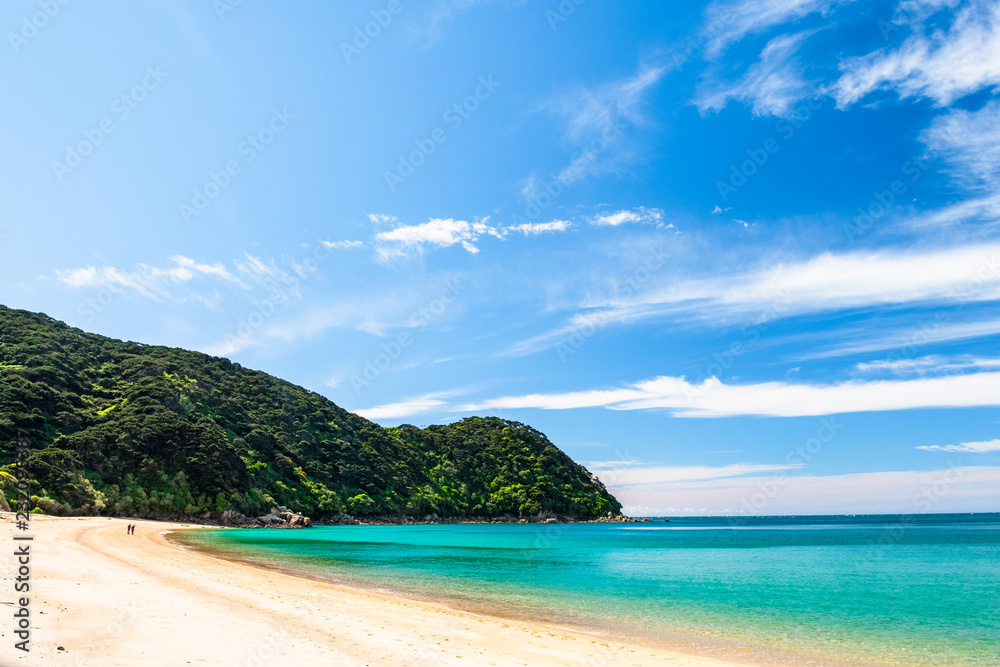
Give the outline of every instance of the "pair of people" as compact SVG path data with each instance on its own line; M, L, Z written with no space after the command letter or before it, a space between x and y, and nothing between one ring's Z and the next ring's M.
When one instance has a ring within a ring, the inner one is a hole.
M133 524L128 524L127 529L127 534L134 534L134 531L136 526Z

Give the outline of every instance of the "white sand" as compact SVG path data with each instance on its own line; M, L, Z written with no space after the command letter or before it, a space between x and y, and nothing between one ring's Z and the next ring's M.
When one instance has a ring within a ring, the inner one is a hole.
M634 666L638 665L715 666L735 664L602 640L586 634L470 614L433 605L330 584L230 562L179 548L163 539L162 532L187 527L181 524L139 521L135 535L126 535L126 519L33 517L31 523L31 651L28 655L14 648L14 548L12 514L1 513L0 540L4 540L0 600L7 611L0 622L0 665L60 665L76 667L219 665L249 667L368 665L541 665Z

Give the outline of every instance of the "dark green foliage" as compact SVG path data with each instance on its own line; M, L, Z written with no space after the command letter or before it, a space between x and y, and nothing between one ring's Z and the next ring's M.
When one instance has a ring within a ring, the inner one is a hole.
M318 394L224 359L185 350L137 344L89 334L42 315L0 307L0 469L10 470L16 454L17 429L27 430L33 447L29 464L35 504L47 513L92 513L154 516L217 513L229 508L256 515L280 504L318 518L347 512L356 515L469 516L528 515L546 512L586 518L620 511L620 504L591 475L531 427L494 418L469 418L448 426L384 428L342 409Z

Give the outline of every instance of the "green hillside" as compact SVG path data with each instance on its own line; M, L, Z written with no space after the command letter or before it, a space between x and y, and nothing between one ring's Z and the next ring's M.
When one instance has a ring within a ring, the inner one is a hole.
M224 359L190 351L116 340L84 332L44 315L0 307L0 470L12 471L19 428L28 432L32 447L29 460L30 486L36 504L48 513L157 516L202 515L232 508L254 516L279 504L317 519L347 513L357 516L392 516L491 517L507 514L523 516L546 512L581 518L620 513L621 505L588 472L528 425L491 418L472 417L447 426L383 428L303 388Z

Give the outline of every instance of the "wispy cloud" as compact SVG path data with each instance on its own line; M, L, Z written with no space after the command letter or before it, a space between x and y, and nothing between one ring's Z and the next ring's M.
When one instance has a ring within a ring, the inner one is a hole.
M344 250L364 247L364 242L360 241L343 240L341 241L321 241L323 246L331 249L340 250Z
M890 373L896 375L919 375L953 373L975 369L1000 369L1000 358L982 358L969 355L960 355L952 357L947 357L940 355L930 355L911 359L888 359L859 363L855 367L858 372L867 374L880 373Z
M701 112L722 110L731 99L750 103L754 116L787 116L798 101L805 97L814 89L814 85L805 80L802 67L795 58L800 45L815 31L806 31L795 34L779 36L770 41L761 53L758 61L750 66L742 77L731 83L720 83L711 78L695 101Z
M964 302L1000 300L1000 245L985 243L934 251L893 250L838 254L828 253L796 263L778 263L770 267L728 276L688 280L665 274L661 285L652 285L629 297L618 297L587 303L563 325L515 346L522 353L543 349L580 329L633 323L667 315L682 316L693 322L723 323L765 317L770 320L802 314L897 304Z
M561 220L551 220L553 221L542 223L525 223L518 225L506 227L504 233L514 232L518 232L522 233L526 236L536 236L545 233L563 232L569 229L572 225L571 221Z
M913 32L899 47L889 47L862 56L847 59L841 63L842 75L830 90L840 108L848 106L879 90L891 90L901 98L928 98L942 107L968 94L1000 84L1000 3L974 0L959 9L946 31L922 22L928 13L922 12L914 15Z
M728 46L741 40L748 35L760 33L775 27L796 21L811 14L818 13L826 15L839 5L845 4L854 0L737 0L711 3L705 11L705 31L712 36L706 45L706 56L715 57L725 50Z
M756 474L800 469L804 466L798 463L788 464L749 464L741 463L722 466L670 466L622 465L618 462L590 462L586 467L606 484L612 484L615 488L632 487L642 485L657 485L684 481L707 480L738 477Z
M370 420L407 418L447 406L447 402L438 398L426 396L378 406L356 410L356 413Z
M475 7L490 3L494 0L438 0L433 3L427 3L429 9L423 27L411 26L410 30L415 34L424 38L428 46L433 45L443 36L443 24L456 15Z
M465 394L474 389L474 387L461 387L454 389L428 393L399 401L356 410L354 412L368 419L374 420L383 419L400 419L414 416L437 410L447 410L449 405L446 399Z
M464 412L492 409L535 409L556 410L601 407L618 410L667 410L676 416L687 417L759 416L778 417L818 416L854 412L870 412L921 408L995 406L1000 404L1000 373L994 372L897 381L848 382L827 385L779 382L748 384L726 384L713 377L697 385L681 377L661 376L616 388L588 390L562 393L509 396L466 404L456 408Z
M617 226L625 224L652 224L658 226L663 226L663 213L660 209L652 208L639 207L631 210L620 210L616 212L601 214L591 217L588 221L591 225L602 226Z
M921 135L921 139L934 153L942 156L950 165L951 171L959 182L974 188L983 188L993 192L1000 178L1000 102L995 100L987 103L979 110L972 112L960 109L956 109L936 118L929 128Z
M967 223L976 223L977 229L985 230L996 226L1000 221L1000 193L992 193L979 197L966 198L956 203L922 213L907 219L906 225L918 232L936 228L947 228Z
M949 445L941 446L937 445L925 446L918 446L917 449L928 451L957 452L978 454L991 452L1000 451L1000 438L988 441L970 442L965 442L958 445Z
M862 332L852 340L840 343L825 349L814 349L807 353L796 356L794 360L810 360L841 357L894 349L907 349L916 344L927 345L993 336L1000 334L1000 320L981 320L947 323L932 318L921 325L900 329L890 335L872 336L870 332Z
M642 66L635 75L590 87L580 87L549 100L543 107L563 119L565 126L564 132L568 143L578 150L570 162L557 173L556 179L566 187L613 165L622 158L624 147L621 136L626 125L645 125L649 122L644 112L644 104L649 90L659 82L667 70L662 66ZM533 191L530 179L524 193L530 195Z
M642 124L646 122L642 109L647 91L660 81L666 70L658 66L644 66L633 76L588 88L581 87L550 102L547 107L565 118L567 137L575 143L582 143L626 121L635 124Z
M203 263L178 254L169 258L174 265L161 268L150 264L138 264L132 270L109 266L68 269L56 269L54 273L58 281L68 286L76 288L109 288L113 290L131 290L137 295L157 301L164 300L177 300L181 298L173 292L173 288L200 278L244 288L248 286L220 263ZM260 260L247 256L249 261L241 265L243 275L255 273Z

